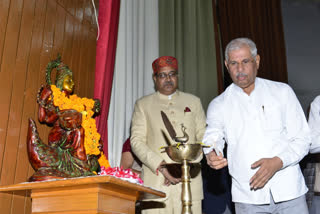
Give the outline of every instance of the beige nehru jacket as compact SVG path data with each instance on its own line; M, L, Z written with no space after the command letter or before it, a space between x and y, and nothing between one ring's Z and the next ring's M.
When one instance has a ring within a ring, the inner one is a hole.
M163 185L164 181L164 178L160 172L158 176L156 170L160 163L164 160L168 163L174 163L165 152L161 152L160 147L167 146L166 137L173 145L174 143L164 125L160 112L164 111L167 115L173 126L178 136L182 136L181 125L183 123L189 136L189 141L186 143L192 143L201 142L202 138L204 134L206 125L205 118L205 114L199 98L193 95L179 91L175 92L170 99L165 95L156 92L140 99L136 102L132 119L131 136L131 145L133 151L143 164L142 178L145 185L163 191L167 194L167 198L173 198L176 200L180 200L181 190L181 183L167 187ZM191 181L192 200L199 200L203 199L202 180L200 171ZM185 112L186 107L190 109L190 112ZM202 157L200 157L198 161L200 161Z

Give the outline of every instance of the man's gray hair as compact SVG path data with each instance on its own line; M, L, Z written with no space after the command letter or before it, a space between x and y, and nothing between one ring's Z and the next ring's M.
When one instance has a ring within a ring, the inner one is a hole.
M242 48L244 46L248 46L250 49L251 55L254 59L257 55L257 50L256 45L251 39L247 38L236 38L229 42L227 46L226 45L225 54L225 58L227 62L229 58L229 53L234 50L236 50Z

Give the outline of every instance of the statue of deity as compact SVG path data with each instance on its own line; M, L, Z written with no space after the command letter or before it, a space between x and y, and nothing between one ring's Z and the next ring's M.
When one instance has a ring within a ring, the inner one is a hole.
M95 175L101 164L107 167L108 163L102 151L100 141L100 136L97 131L93 117L100 111L100 104L99 100L80 98L73 94L74 84L72 71L62 62L60 56L48 64L46 74L46 84L39 89L37 96L37 102L39 105L38 118L41 123L52 127L48 136L48 144L44 143L39 136L35 122L29 118L29 123L27 139L27 146L29 161L35 171L28 181L37 181ZM56 68L56 75L55 84L53 85L51 79L52 70Z

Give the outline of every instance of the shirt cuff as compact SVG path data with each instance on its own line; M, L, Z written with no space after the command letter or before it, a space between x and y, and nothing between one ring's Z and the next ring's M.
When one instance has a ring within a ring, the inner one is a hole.
M204 147L203 150L204 154L206 155L212 151L215 150L215 151L218 156L220 152L222 155L223 156L224 156L223 152L223 148L219 148L218 146L213 147L215 146L210 146L212 147Z
M213 146L209 147L204 147L203 149L203 153L206 155L211 152L214 148Z

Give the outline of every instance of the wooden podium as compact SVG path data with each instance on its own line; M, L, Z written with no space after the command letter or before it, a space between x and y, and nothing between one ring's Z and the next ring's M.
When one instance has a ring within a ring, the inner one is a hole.
M132 183L110 176L94 176L92 177L86 177L49 181L20 183L18 184L4 186L0 186L0 192L15 192L15 194L25 194L25 191L31 192L32 204L32 214L43 214L47 213L54 214L116 214L122 213L135 214L135 204L136 200L144 198L156 198L165 197L165 193L140 185Z

